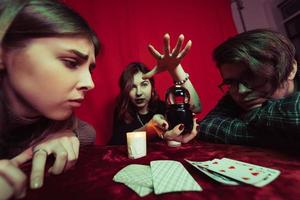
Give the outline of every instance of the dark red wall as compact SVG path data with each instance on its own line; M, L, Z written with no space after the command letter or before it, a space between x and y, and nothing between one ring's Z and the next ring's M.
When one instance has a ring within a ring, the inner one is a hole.
M162 49L162 39L165 32L170 33L173 46L179 34L183 33L187 39L191 39L193 43L191 51L184 59L182 63L186 72L188 72L193 83L202 101L203 112L197 116L201 118L214 106L221 95L217 87L221 80L219 73L215 66L211 57L211 53L216 46L230 36L236 33L231 13L230 0L112 0L65 0L66 3L82 14L97 33L101 40L103 47L101 55L97 59L97 66L93 74L96 88L90 92L84 104L77 113L80 117L93 125L97 131L97 144L105 144L109 140L112 130L112 118L114 101L119 91L118 86L118 81L121 71L129 62L136 61L140 61L146 63L151 69L156 62L151 56L147 49L147 45L151 43L158 49ZM156 75L156 86L162 99L167 88L172 85L172 80L167 73Z

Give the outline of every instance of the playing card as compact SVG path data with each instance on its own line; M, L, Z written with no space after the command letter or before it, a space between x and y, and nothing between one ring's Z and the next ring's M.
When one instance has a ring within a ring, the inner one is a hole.
M225 160L233 162L238 165L247 166L251 172L251 170L254 170L262 171L268 174L265 178L258 182L253 185L257 187L262 187L268 184L278 177L280 175L280 171L278 170L273 169L264 167L257 165L252 164L243 162L241 161L233 160L228 158L224 158L220 160Z
M127 166L118 172L113 178L114 181L117 182L123 183L134 191L141 197L143 197L151 193L153 190L152 178L150 166L144 165L132 164Z
M123 183L137 193L140 197L143 197L153 192L153 188L146 187L134 184L127 183Z
M152 183L152 178L150 166L144 165L132 164L127 166L121 170L114 176L113 180L117 182L133 184L139 185L151 188L153 184Z
M192 161L185 159L186 161L199 170L203 173L205 174L214 180L218 182L222 183L226 185L239 185L239 182L238 182L226 177L219 174L211 171L211 172L205 168L201 166L207 166L209 165L205 163L209 163L212 161L200 162Z
M198 166L206 168L211 165L214 164L219 163L217 162L221 159L215 159L211 160L198 162L197 163Z
M194 191L202 191L202 189L199 185L188 172L180 162L168 160L158 160L156 161L151 161L150 163L153 181L153 185L155 194L161 194L171 192Z
M266 172L259 170L255 168L249 168L248 166L235 164L235 162L231 160L222 159L220 160L213 161L210 163L205 165L209 165L205 167L205 168L225 176L239 181L245 183L254 185L253 184L257 183L267 177L268 175Z

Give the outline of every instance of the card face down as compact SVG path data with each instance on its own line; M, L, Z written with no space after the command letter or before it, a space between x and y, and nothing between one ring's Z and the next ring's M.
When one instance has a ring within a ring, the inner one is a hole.
M128 183L140 185L147 187L152 187L152 179L150 166L147 165L131 164L121 170L114 176L113 180L117 182L126 183Z
M118 172L113 178L114 181L117 182L123 183L134 191L141 197L143 197L151 193L152 193L153 189L152 178L150 166L146 165L132 164L127 166Z
M202 191L202 189L199 185L188 172L180 162L167 160L156 160L158 161L153 161L150 163L152 175L153 183L154 190L155 194L159 194L171 192L192 191Z

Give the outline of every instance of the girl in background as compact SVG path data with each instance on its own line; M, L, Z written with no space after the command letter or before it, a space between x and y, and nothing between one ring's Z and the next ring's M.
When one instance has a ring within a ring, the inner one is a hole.
M191 96L190 102L191 110L195 113L201 112L201 108L199 98L189 78L189 75L184 70L180 63L182 59L187 53L191 47L191 41L188 41L185 47L181 50L184 38L181 34L174 49L170 52L170 38L169 34L165 34L164 39L164 55L160 54L152 45L149 45L150 52L157 61L157 64L150 72L143 63L135 62L129 64L122 73L119 82L120 92L118 99L117 106L114 113L114 120L113 133L110 144L126 144L126 132L137 131L146 131L148 136L152 138L157 135L168 140L174 140L185 143L196 137L197 130L196 124L190 134L179 135L184 129L184 125L180 124L174 127L175 128L167 132L169 125L164 116L166 110L164 102L160 100L157 94L152 76L157 73L168 71L175 83L184 87L188 90Z

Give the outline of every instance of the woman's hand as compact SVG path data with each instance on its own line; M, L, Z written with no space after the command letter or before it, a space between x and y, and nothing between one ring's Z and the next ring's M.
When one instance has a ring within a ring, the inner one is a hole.
M184 38L185 37L181 34L178 39L176 45L172 51L170 49L170 38L169 34L164 34L164 54L159 53L152 45L149 45L149 51L157 61L157 65L153 69L147 73L143 75L143 79L148 79L156 74L164 71L168 71L174 82L180 83L180 85L184 87L189 91L190 95L190 107L193 112L197 113L201 112L201 106L199 97L192 83L189 78L189 76L184 70L180 63L184 56L188 53L190 49L192 44L191 40L188 41L183 49L182 49Z
M3 200L8 199L12 197L19 198L23 198L26 194L26 177L24 173L15 165L15 163L9 160L0 160L0 199Z
M161 138L167 140L172 140L184 143L188 143L188 142L196 137L198 130L199 125L196 122L196 118L193 119L193 128L191 132L186 134L180 134L182 133L184 129L184 125L183 124L179 124L172 129L173 130L168 130L169 125L164 116L160 114L155 114L152 119L148 122L146 130L148 134L153 135L151 134L156 134Z
M30 188L34 189L42 187L44 178L44 173L47 157L52 154L55 156L55 160L53 166L49 168L48 172L54 174L60 174L64 171L69 169L74 166L78 158L79 152L79 140L71 130L67 130L59 132L50 135L40 142L35 147L27 149L12 160L18 165L24 163L32 158L32 167L30 179Z
M147 133L151 135L153 134L157 134L161 139L164 133L168 128L169 126L166 120L163 115L159 114L155 114L149 122L147 123L146 128Z
M179 66L182 59L188 52L190 49L192 44L191 40L188 41L185 47L181 50L183 43L184 39L184 35L182 33L179 37L176 45L172 51L170 49L170 37L168 33L164 35L164 54L159 53L152 45L149 45L148 48L150 52L157 61L157 65L149 72L144 75L143 77L144 79L148 79L150 78L157 73L164 72L162 71L167 71L171 72L174 71L177 66Z
M197 119L195 117L193 120L193 128L191 132L186 134L180 134L183 132L184 128L183 124L179 124L176 126L171 130L165 132L163 136L164 139L166 140L170 140L177 141L183 143L187 143L196 137L198 131L197 130L199 125L196 122Z

